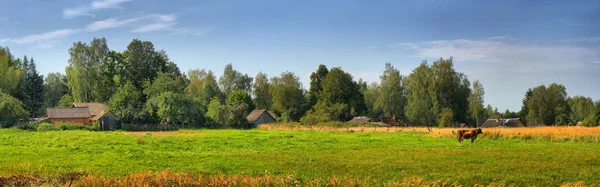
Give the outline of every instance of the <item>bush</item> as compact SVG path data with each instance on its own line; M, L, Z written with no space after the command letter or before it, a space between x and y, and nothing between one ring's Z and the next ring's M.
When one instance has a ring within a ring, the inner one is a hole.
M15 98L11 96L0 91L0 128L10 127L16 124L20 121L25 121L28 115L28 112L23 109L23 105L22 102Z
M36 130L40 132L53 131L57 131L62 130L62 129L52 124L48 123L42 123L37 126Z
M23 123L19 123L16 127L19 129L25 130L34 131L37 129L38 124L37 123L21 122Z
M102 130L100 126L100 125L99 121L96 121L92 123L88 126L85 126L85 129L91 131L98 131Z
M171 124L122 124L122 130L131 131L175 131L179 129L179 125Z

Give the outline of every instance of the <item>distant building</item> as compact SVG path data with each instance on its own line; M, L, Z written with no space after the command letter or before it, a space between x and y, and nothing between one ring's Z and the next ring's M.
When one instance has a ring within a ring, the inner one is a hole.
M348 122L352 122L360 124L365 124L373 121L372 120L372 119L368 117L364 116L359 116L355 117L351 120Z
M47 118L52 124L60 122L69 122L82 124L89 125L90 123L90 113L88 107L72 107L68 108L47 108L46 116Z
M524 121L519 118L510 118L506 119L489 119L484 122L480 127L483 128L505 127L528 127L528 126Z
M386 127L397 126L409 126L410 124L409 120L406 117L402 116L397 117L394 115L391 116L393 117L380 117L375 121L378 122L380 126Z
M257 125L264 124L273 123L277 122L276 117L277 116L270 111L268 110L253 110L247 117L248 122L253 124L254 127L259 126Z
M90 116L89 121L94 122L98 121L102 130L114 130L118 129L118 122L117 118L113 113L109 111L105 104L101 103L73 103L73 107L87 107L89 110Z

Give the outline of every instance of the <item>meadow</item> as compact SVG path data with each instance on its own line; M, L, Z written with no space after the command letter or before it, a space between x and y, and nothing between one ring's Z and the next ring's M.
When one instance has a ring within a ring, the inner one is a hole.
M0 129L0 174L5 180L11 177L32 177L39 180L60 179L66 184L64 175L82 174L73 183L77 186L126 186L147 184L232 186L265 185L281 186L304 185L310 186L333 185L405 186L484 185L500 186L505 185L529 186L600 185L600 138L600 128L588 128L572 127L559 128L551 127L524 129L484 129L484 134L473 143L458 143L452 133L456 129L442 129L410 128L305 128L262 126L252 130L183 130L168 132L96 132L83 130L34 132L15 129Z

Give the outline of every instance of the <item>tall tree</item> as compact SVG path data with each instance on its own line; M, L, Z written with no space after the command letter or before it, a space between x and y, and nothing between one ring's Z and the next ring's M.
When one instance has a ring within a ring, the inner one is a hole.
M566 88L562 85L554 83L547 87L543 85L537 87L532 90L533 93L527 104L529 109L527 117L527 121L530 123L542 124L551 125L551 124L558 125L567 125L569 122L568 117L571 112L568 104L566 100L567 95L566 92Z
M182 93L186 86L184 80L176 75L177 74L159 72L157 77L152 83L148 80L144 82L144 88L143 92L146 97L149 98L161 95L163 93L170 91L176 93Z
M256 75L256 76L254 80L253 88L254 102L256 106L257 109L270 109L272 105L272 97L270 93L269 92L270 82L269 82L267 74L261 72Z
M476 126L479 127L481 120L485 117L484 100L484 89L482 85L479 81L480 80L477 80L473 82L471 94L469 98L470 108L469 106L471 116L475 121L476 122Z
M253 79L246 74L242 74L238 71L234 70L231 64L227 64L225 68L224 69L223 75L219 78L219 83L221 87L221 89L225 95L225 96L229 96L233 91L238 90L244 90L249 93L252 91L252 81Z
M390 116L395 115L404 115L404 108L406 104L406 99L404 91L403 82L404 77L400 74L399 70L398 70L389 63L386 63L385 70L380 78L381 82L380 87L381 90L379 92L380 94L377 100L377 105L380 106L383 110L384 115Z
M373 117L377 117L381 115L383 115L383 111L381 107L375 103L380 96L380 90L379 86L376 82L372 82L374 83L369 84L367 88L364 92L364 98L366 106L368 110L369 115Z
M142 93L136 89L134 85L131 82L127 82L124 86L119 87L116 92L111 98L108 103L109 110L113 112L118 118L121 122L126 123L135 123L139 121L138 116L142 109L143 104L141 101Z
M465 122L467 121L469 105L468 99L470 94L470 83L464 74L455 71L453 67L453 58L451 57L447 59L440 58L437 62L436 60L431 67L433 73L432 80L433 78L432 91L436 97L434 104L434 114L438 115L442 108L451 108L454 113L454 120L460 122Z
M81 42L74 43L73 46L69 50L70 57L69 64L66 69L66 73L68 81L68 86L75 102L95 102L102 101L103 97L102 94L102 83L100 74L102 65L108 60L109 51L105 38L94 38L89 45L85 43Z
M284 72L278 77L271 77L271 85L269 88L269 92L271 93L273 100L273 108L277 113L281 114L283 121L295 121L299 120L306 110L304 107L304 98L302 86L300 82L298 77L294 74L290 72Z
M344 106L348 108L340 107L341 111L337 110L338 115L332 115L332 120L345 121L351 119L354 115L363 114L366 110L363 94L360 91L357 82L353 81L353 76L337 67L331 69L329 72L321 82L322 89L323 89L319 95L319 102L325 103L325 106Z
M405 112L406 116L416 125L428 126L432 126L436 124L437 118L435 111L437 110L434 105L436 98L434 92L430 92L433 81L431 78L433 74L432 70L427 64L425 61L415 68L404 83L407 90L407 104Z
M309 95L308 102L310 106L315 105L317 102L323 89L321 83L322 81L329 72L329 71L325 65L321 64L318 68L316 72L313 72L310 76L311 81L310 84L310 88L308 94Z
M12 55L9 49L7 48L0 47L0 90L7 94L15 96L14 92L18 88L19 80L21 76L21 71L18 66L19 66L19 60L14 60Z
M526 93L524 99L523 97L521 111L519 111L519 116L524 120L528 120L526 119L529 111L528 103L530 98L532 97L533 93L532 88L528 89Z
M571 110L571 120L576 123L576 122L580 122L582 121L593 113L595 108L594 103L591 98L582 96L575 96L571 98L566 99L568 100L567 101Z
M25 93L27 96L25 102L25 109L30 113L30 117L38 117L43 115L44 111L42 107L44 103L44 81L43 76L39 74L36 68L33 58L31 58L29 62L29 68L27 73L28 75L26 80L27 84L26 83Z
M50 73L46 76L44 85L45 91L45 95L44 99L45 99L44 105L47 107L53 107L58 106L58 102L59 102L63 95L68 94L67 80L65 75L62 74L57 72L58 73Z
M149 41L142 41L135 38L127 47L127 48L122 54L124 59L122 67L123 67L121 74L121 83L131 82L137 89L141 91L145 80L147 80L151 82L157 77L159 72L165 72L167 64L167 62L164 57L160 55L155 49L153 44Z

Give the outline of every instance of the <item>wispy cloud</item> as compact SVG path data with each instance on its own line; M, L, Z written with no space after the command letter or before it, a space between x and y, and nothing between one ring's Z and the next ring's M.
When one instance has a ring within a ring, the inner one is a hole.
M580 38L570 39L563 40L563 41L568 42L583 42L596 43L600 42L600 36L595 36L597 37L584 37Z
M377 46L368 46L364 47L364 49L368 50L377 49Z
M115 28L121 27L141 20L143 18L133 18L121 20L116 18L111 18L105 20L93 22L86 27L86 30L92 32L106 29Z
M162 22L164 23L156 23L145 25L144 25L133 30L131 31L137 33L141 33L155 31L167 29L171 28L171 26L175 23L166 22Z
M391 46L399 52L417 58L436 59L442 57L448 57L453 56L457 61L482 63L489 69L500 73L515 72L523 73L542 72L559 72L567 69L574 70L586 68L586 64L600 58L599 48L578 46L562 45L544 45L521 43L512 43L501 41L456 39L458 40L443 40L412 43L399 43Z
M502 40L509 39L513 38L511 36L503 35L501 36L496 36L485 38L488 40Z
M4 39L0 39L0 43L4 43L12 40L9 38L2 38Z
M206 29L202 30L183 28L173 28L175 29L170 29L172 32L168 35L174 35L185 36L192 35L197 36L201 36L211 31L213 29Z
M131 0L97 0L88 5L80 6L72 8L67 8L63 10L63 18L68 19L80 16L94 16L93 12L103 9L114 8L120 8L119 5L126 2L133 1Z
M61 29L63 30L58 30L40 34L29 35L18 39L10 40L20 44L26 44L44 41L51 40L56 38L68 36L75 33L79 32L81 30L67 29Z

